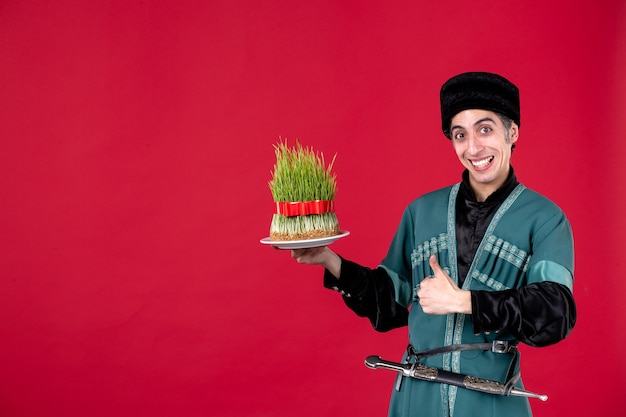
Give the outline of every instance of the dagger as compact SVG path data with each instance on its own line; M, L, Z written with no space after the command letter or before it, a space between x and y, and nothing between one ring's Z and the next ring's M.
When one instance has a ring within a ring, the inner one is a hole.
M514 387L508 389L506 385L499 382L468 375L460 374L426 366L418 362L412 363L398 363L384 360L377 356L368 356L365 360L365 364L368 368L373 369L381 368L398 372L405 376L426 381L442 383L456 386L488 394L508 396L519 396L538 399L542 401L547 401L548 397L547 395L538 394Z

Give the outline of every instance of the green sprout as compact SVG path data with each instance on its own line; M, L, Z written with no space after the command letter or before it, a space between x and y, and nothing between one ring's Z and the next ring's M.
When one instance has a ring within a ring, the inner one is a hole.
M303 202L319 200L334 200L336 192L336 175L332 171L336 156L335 154L330 164L326 166L323 153L316 152L310 147L304 147L296 140L295 146L290 148L285 140L282 140L274 146L276 161L269 186L275 202ZM285 216L281 214L274 214L270 230L270 237L274 240L291 240L308 239L335 235L339 233L338 221L334 212L329 213L294 216Z

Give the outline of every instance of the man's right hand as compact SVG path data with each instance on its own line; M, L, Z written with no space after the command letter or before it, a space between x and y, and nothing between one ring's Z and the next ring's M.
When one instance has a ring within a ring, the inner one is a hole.
M300 249L295 249L291 250L291 255L298 263L309 264L323 264L324 259L325 255L324 253L327 248L326 246L321 246L323 247L319 247Z
M302 249L295 249L291 250L291 255L297 262L302 264L321 265L327 269L336 277L339 278L341 267L341 258L334 252L326 246L318 247Z

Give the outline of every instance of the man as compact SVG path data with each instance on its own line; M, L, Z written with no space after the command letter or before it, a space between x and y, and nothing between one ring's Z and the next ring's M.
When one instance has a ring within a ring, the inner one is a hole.
M520 342L533 346L546 346L564 339L572 330L577 315L572 294L574 264L573 241L570 224L562 211L549 200L519 183L510 164L512 150L519 138L520 116L519 92L516 86L497 74L472 72L461 74L447 81L440 91L442 127L464 169L460 183L421 196L407 207L385 258L377 268L371 269L342 258L327 247L293 250L291 255L300 263L319 264L325 267L324 286L341 292L345 303L360 316L369 317L375 330L382 331L408 325L410 346L402 359L409 362L419 361L431 367L497 381L522 388L516 346ZM524 397L491 395L449 385L398 376L389 407L389 416L531 416L529 401ZM422 354L435 348L440 355ZM484 345L505 347L491 350Z

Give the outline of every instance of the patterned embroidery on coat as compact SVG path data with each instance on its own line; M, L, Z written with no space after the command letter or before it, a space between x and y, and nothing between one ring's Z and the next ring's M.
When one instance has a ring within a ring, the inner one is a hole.
M491 288L497 291L505 290L509 288L498 281L490 277L475 270L472 273L472 278L477 280L481 282Z
M433 254L437 254L444 250L449 249L448 237L443 233L438 236L432 238L428 241L426 241L419 245L413 251L411 255L411 262L413 268L423 263L428 261L432 253Z
M456 246L456 223L455 214L456 200L460 186L459 182L452 187L449 197L448 206L448 212L447 231L453 244L450 245L449 254L449 260L451 268L449 274L454 282L458 283L456 264L457 259ZM444 395L444 416L451 417L454 412L454 406L458 387L442 384L442 391ZM453 343L455 314L449 314L447 318L445 340L445 345L448 346ZM443 369L450 371L453 369L453 353L445 353L443 359Z
M465 280L463 288L469 289L472 279L488 282L495 286L504 286L500 283L485 275L478 272L476 262L477 259L481 259L483 255L483 251L488 251L493 254L494 243L489 243L485 237L491 237L498 223L514 202L524 190L526 187L519 183L496 212L490 223L475 255L473 263L470 265L469 274L470 279ZM445 345L447 346L453 343L461 343L464 324L464 316L460 315L457 323L457 327L452 326L454 322L450 319L456 315L449 314L446 329ZM450 235L456 242L454 210L456 198L456 192L458 192L458 183L452 190L448 210L448 226ZM444 369L456 372L460 372L460 352L452 352L454 353L444 355ZM457 387L451 385L448 393L448 397L447 410L444 410L444 415L453 416L457 391ZM509 259L515 259L522 251L512 245L508 245L504 251ZM456 246L451 244L450 253L452 265L456 266ZM525 262L524 267L527 267L528 260L529 256L524 256ZM446 385L442 384L442 391L444 394ZM456 270L453 269L455 276L451 278L456 279ZM454 332L454 338L451 337L451 332ZM502 242L501 246L505 247L505 242ZM487 249L488 245L492 249Z
M485 246L485 250L512 264L522 271L526 272L527 270L530 257L527 252L503 240L492 235L490 235Z

